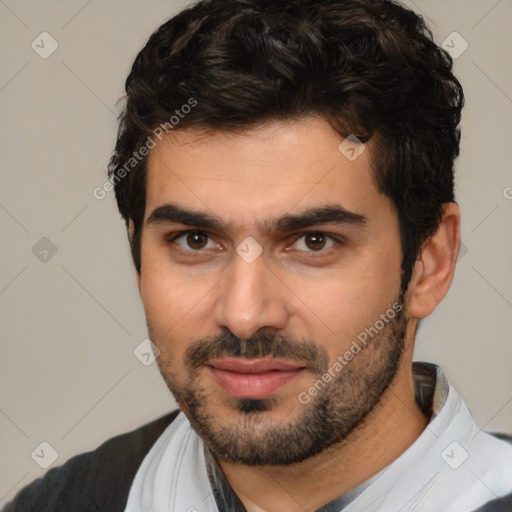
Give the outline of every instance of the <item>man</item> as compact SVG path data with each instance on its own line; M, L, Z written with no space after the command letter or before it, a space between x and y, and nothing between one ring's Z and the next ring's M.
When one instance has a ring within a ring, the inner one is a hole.
M126 222L141 296L162 375L181 410L72 459L21 491L6 510L205 511L400 511L447 512L512 510L512 443L504 437L481 432L459 395L436 365L412 362L414 339L420 321L432 312L450 288L460 243L460 214L453 195L453 163L458 153L463 92L451 69L451 58L435 45L421 18L393 2L372 0L217 0L200 2L159 27L137 57L126 83L127 101L109 171L120 211Z

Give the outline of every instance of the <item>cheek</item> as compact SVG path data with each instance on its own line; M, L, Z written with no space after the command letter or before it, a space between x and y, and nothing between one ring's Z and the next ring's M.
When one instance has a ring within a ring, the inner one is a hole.
M191 292L190 287L172 280L166 279L161 275L147 273L143 272L141 282L141 296L145 311L146 319L151 340L160 350L159 364L163 373L168 376L181 373L182 362L187 348L197 337L197 333L191 327L192 320L198 309L197 300Z
M151 328L159 332L163 329L169 329L193 307L190 303L194 301L195 290L176 271L171 263L165 248L160 241L147 235L142 237L141 254L140 292L146 315Z
M174 334L181 324L188 324L196 319L207 304L209 288L208 284L200 281L193 283L189 281L179 279L171 274L167 275L160 272L147 272L143 269L141 273L141 297L149 324L160 336L163 331Z
M396 301L400 290L401 264L401 253L393 248L363 256L357 262L353 261L345 266L341 266L318 279L305 279L296 278L293 287L309 310L304 313L310 317L309 321L305 317L295 325L296 331L301 333L305 330L311 339L322 345L328 351L330 358L336 358L339 354L344 352L354 338L366 328L372 326ZM319 330L311 330L306 327L316 325Z

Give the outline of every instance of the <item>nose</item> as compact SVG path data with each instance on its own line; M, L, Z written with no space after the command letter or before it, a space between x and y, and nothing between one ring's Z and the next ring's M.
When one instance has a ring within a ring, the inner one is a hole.
M250 264L237 255L231 269L219 284L219 291L214 310L215 321L219 327L227 328L235 335L241 339L248 339L260 329L265 328L273 330L283 329L288 324L289 314L286 301L286 288L267 266L262 255Z

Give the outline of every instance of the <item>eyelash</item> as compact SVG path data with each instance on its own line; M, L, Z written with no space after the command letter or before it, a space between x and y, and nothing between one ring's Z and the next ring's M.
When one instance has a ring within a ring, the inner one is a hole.
M344 240L341 236L335 237L322 231L305 231L297 234L292 243L293 244L297 243L301 239L309 235L323 235L327 240L333 244L327 248L317 251L309 250L311 251L299 250L299 252L306 253L313 255L318 254L320 255L325 253L334 246L343 244ZM192 234L196 234L206 236L209 240L213 240L212 236L206 232L197 230L185 230L173 234L167 237L166 238L169 244L174 244L177 239ZM203 249L193 250L195 249L185 249L177 245L184 251L190 253L200 253L204 251Z

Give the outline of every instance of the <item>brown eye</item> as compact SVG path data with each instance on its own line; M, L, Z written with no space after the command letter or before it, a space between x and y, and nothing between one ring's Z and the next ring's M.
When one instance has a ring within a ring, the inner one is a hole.
M312 233L305 236L305 243L308 248L314 251L316 250L320 250L324 248L326 244L326 238L324 234L318 233Z
M206 234L201 232L195 231L189 231L187 232L183 232L177 236L172 239L172 242L186 250L193 251L200 251L203 249L211 249L216 247L215 242Z
M310 232L304 234L297 239L294 243L294 248L300 251L305 252L322 252L328 249L336 244L336 242L332 237L321 232Z
M208 238L206 235L199 233L189 233L186 238L186 241L190 248L195 249L202 249L206 246L208 242Z

